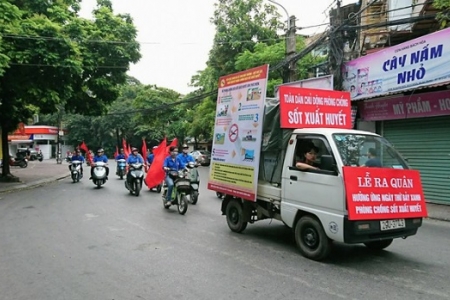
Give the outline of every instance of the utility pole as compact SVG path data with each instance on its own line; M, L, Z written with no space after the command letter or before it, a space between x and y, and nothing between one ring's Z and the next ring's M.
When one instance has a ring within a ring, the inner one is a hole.
M290 16L286 9L279 3L273 0L267 0L270 2L279 6L283 9L286 14L287 18L287 28L285 40L285 56L287 60L288 60L296 54L296 33L295 16ZM288 64L287 69L284 74L283 83L291 82L296 80L296 61L293 61Z
M295 23L296 19L295 16L290 16L289 20L288 21L288 27L286 37L286 53L285 55L288 60L293 57L296 53L296 27ZM285 82L292 82L297 80L296 67L296 61L290 61L288 66L287 75L287 81Z

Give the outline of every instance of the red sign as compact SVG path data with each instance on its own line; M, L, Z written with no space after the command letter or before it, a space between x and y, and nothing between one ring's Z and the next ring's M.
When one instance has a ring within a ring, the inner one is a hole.
M402 218L427 217L427 211L420 178L420 173L415 170L389 169L383 168L348 167L343 167L349 220L397 219Z
M280 86L279 91L281 128L310 128L314 127L333 128L352 128L351 106L350 93L346 92L315 89L298 88L286 86Z
M450 91L442 91L397 97L388 99L380 100L359 102L360 113L363 120L368 121L388 120L413 118L450 115Z

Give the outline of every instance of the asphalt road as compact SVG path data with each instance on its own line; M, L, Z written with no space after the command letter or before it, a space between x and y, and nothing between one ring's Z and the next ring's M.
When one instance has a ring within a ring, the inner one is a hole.
M331 257L325 262L315 262L302 257L297 250L292 232L280 222L267 220L251 225L241 234L231 233L220 211L220 201L213 192L206 189L207 168L199 167L202 183L198 205L190 205L186 215L179 215L174 206L168 210L163 208L160 194L144 189L140 197L130 196L122 183L111 170L110 179L103 188L97 189L85 176L79 184L73 184L69 179L35 189L0 195L0 299L227 299L450 299L450 223L427 220L416 236L403 240L396 240L385 252L372 252L361 245L352 246L337 244Z

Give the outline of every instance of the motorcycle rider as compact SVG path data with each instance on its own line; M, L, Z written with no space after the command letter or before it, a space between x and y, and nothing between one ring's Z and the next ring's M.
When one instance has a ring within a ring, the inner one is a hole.
M93 157L93 163L97 162L101 162L108 163L108 159L106 155L104 155L104 150L101 148L97 150L97 154ZM108 168L105 164L106 175L106 179L108 179L109 171L109 166ZM91 170L91 177L88 179L92 179L94 167L92 167Z
M79 150L78 150L72 155L71 159L72 163L74 161L81 161L80 170L81 174L81 178L83 175L83 167L82 163L86 162L85 161L84 157L81 155L81 151ZM69 170L72 171L72 165L69 165Z
M144 161L142 157L138 152L138 149L134 147L133 146L131 154L128 157L126 162L129 167L130 164L139 163L144 164ZM131 172L127 172L127 185L131 180Z
M185 168L185 166L181 160L178 156L178 148L172 145L169 149L170 155L166 157L163 164L163 168L167 173L165 180L166 183L168 188L167 190L166 199L166 206L170 206L172 203L171 204L172 198L171 200L173 189L174 183L172 178L169 176L169 172L167 171L177 171L181 170Z
M151 150L150 148L150 152L147 157L147 162L149 166L153 163L154 158L154 154L153 152L155 148L156 150L157 146L154 146Z
M126 159L124 152L124 149L122 148L118 151L120 151L118 155L115 158L116 162L117 161L121 159L125 159L124 160ZM119 170L119 166L117 163L116 171L116 175L118 174Z
M120 159L126 159L124 152L124 150L125 149L121 148L119 153L115 158L116 161Z
M187 166L189 162L194 162L195 164L195 160L193 157L189 152L189 147L187 144L183 144L182 147L182 153L178 154L178 158L183 162L184 166Z

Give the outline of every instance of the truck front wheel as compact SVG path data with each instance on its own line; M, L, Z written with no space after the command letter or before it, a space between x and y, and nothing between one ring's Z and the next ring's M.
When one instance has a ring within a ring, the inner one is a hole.
M393 239L387 239L385 240L375 241L363 243L368 248L372 250L382 250L388 247L393 241Z
M318 261L325 259L329 254L331 250L332 242L327 236L324 231L322 226L318 220L310 216L303 216L297 223L295 227L295 237L296 243L299 248L302 255L310 259Z
M237 200L233 200L228 203L228 204L226 208L226 215L227 223L230 229L234 232L240 233L241 232L247 227L247 222L244 221L243 209L241 203L240 204Z

